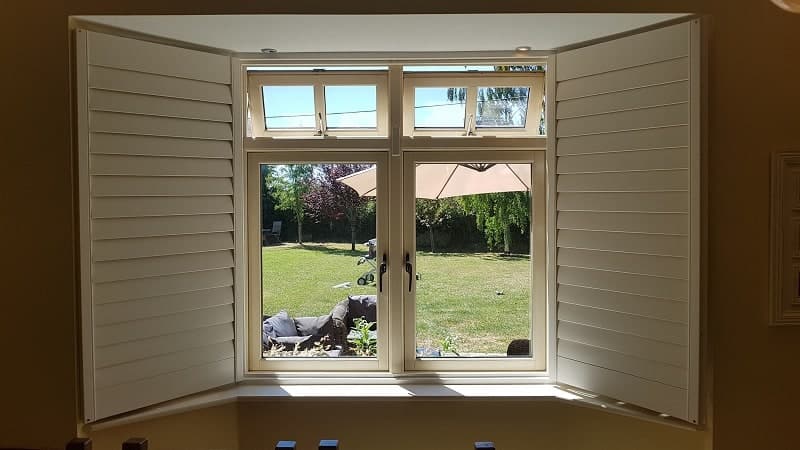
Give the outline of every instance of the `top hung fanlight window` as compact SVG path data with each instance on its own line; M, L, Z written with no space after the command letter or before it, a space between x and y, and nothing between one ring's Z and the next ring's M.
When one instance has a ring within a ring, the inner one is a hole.
M418 66L404 67L404 114L405 136L470 136L474 135L493 136L519 136L544 135L544 72L541 66L506 67L502 66L460 66L456 67Z
M387 72L378 70L360 71L294 71L257 70L248 72L249 127L251 137L286 137L305 138L317 136L386 136L388 119Z

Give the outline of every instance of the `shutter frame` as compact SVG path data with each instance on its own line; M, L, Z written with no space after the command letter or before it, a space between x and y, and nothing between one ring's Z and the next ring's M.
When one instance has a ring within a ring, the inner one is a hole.
M80 265L83 401L83 416L86 423L235 382L236 376L236 318L240 293L238 254L234 245L241 240L241 221L235 215L234 201L239 195L233 169L240 159L241 137L233 132L242 123L232 77L232 57L78 29L76 33L76 91L80 233Z
M703 226L702 151L702 57L700 20L694 20L559 53L553 66L548 68L556 101L550 112L550 200L552 204L550 279L551 334L550 339L552 376L560 383L656 411L695 424L699 423L700 346ZM622 55L615 61L597 61L615 54ZM654 214L670 219L661 223L651 219ZM557 92L562 82L572 95ZM654 66L668 68L668 73L649 70ZM637 91L650 98L635 98L630 94ZM569 293L569 299L559 293L563 285ZM566 120L567 129L558 130L560 122ZM656 320L663 326L646 328ZM559 104L568 106L559 116ZM604 235L613 241L603 244ZM614 225L616 215L622 220Z

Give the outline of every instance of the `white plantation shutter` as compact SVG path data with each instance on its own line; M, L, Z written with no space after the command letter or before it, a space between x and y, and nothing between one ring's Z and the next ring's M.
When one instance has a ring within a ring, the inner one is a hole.
M699 23L690 22L650 31L557 54L556 116L557 346L557 381L693 422L697 422L699 322L700 147L699 132Z
M88 422L207 389L234 382L234 228L233 133L231 61L230 57L79 30L77 34L77 63L81 234L83 363L85 417Z

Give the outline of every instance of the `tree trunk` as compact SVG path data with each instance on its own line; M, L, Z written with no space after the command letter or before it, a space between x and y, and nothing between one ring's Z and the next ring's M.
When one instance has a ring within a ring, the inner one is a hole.
M356 226L353 220L352 219L350 223L351 239L351 251L355 251L356 249Z
M302 245L303 244L302 237L302 221L299 217L297 220L297 243Z
M511 225L507 224L504 227L503 235L504 245L504 253L506 254L510 254L511 240L511 233L510 226Z
M434 236L434 231L432 227L430 226L428 227L429 233L430 245L431 249L431 253L435 253Z

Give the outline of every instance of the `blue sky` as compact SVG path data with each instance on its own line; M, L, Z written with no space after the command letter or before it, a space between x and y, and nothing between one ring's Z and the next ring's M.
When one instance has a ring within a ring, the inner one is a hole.
M316 119L314 115L314 93L312 85L298 86L264 86L263 90L267 128L277 129L284 128L316 128ZM376 90L374 86L326 86L325 94L328 128L373 128L377 126L376 103ZM447 100L447 88L417 88L415 94L415 125L419 127L463 127L465 123L465 105L461 102L451 102ZM472 71L494 71L494 66L406 66L405 71L457 72ZM342 70L386 70L386 67L357 68L353 67L324 68L329 71ZM280 67L278 68L260 68L260 70L282 70L309 71L315 68L307 67Z
M325 93L328 128L375 128L377 123L376 108L376 86L326 86ZM315 128L313 85L305 86L264 86L263 90L268 128ZM415 95L416 122L419 126L436 127L464 127L464 102L448 102L447 97L447 88L418 88Z

